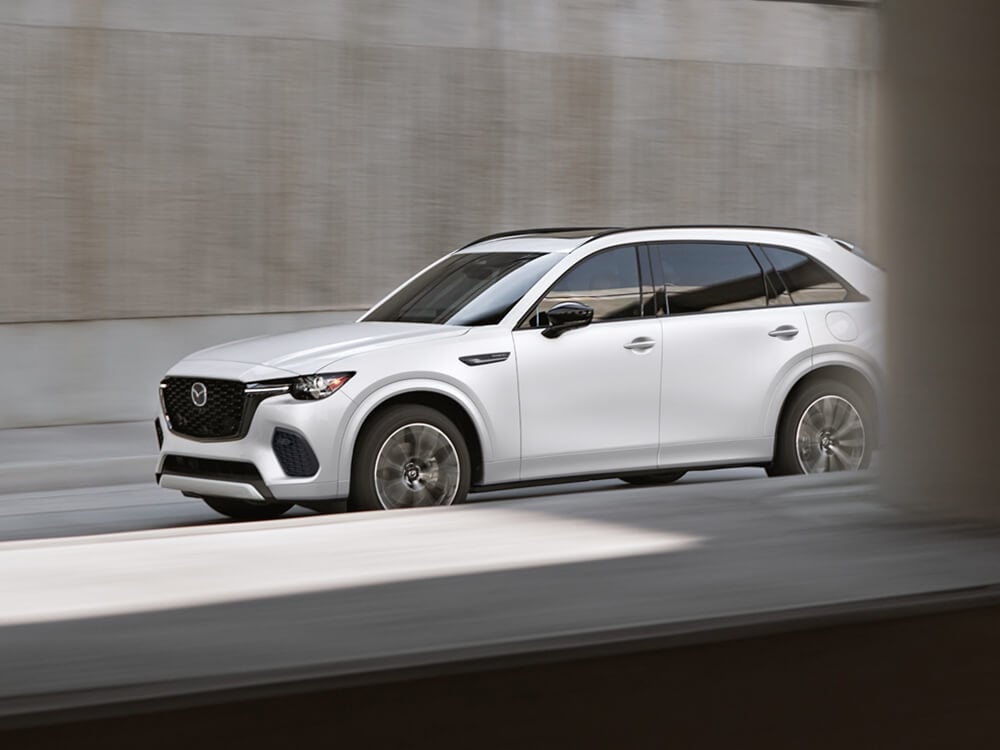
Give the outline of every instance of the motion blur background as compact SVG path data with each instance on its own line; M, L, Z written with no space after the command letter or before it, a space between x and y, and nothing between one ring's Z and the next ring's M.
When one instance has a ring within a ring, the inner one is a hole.
M267 748L328 727L331 708L370 745L372 727L401 734L400 746L427 717L476 739L459 746L521 745L516 716L550 727L553 748L572 730L600 746L630 746L589 732L702 740L707 732L766 745L790 725L810 740L784 746L873 746L991 747L997 735L1000 473L995 470L1000 364L996 356L996 203L1000 196L1000 3L991 0L165 0L0 0L0 480L3 571L0 592L0 719L50 708L48 692L92 704L133 700L132 688L185 677L225 678L274 665L384 670L384 656L466 658L482 645L531 643L564 655L547 637L579 627L615 639L634 624L663 626L631 667L613 659L548 683L535 672L499 694L494 670L470 688L412 691L322 695L310 707L249 704L239 713L137 718L123 747L177 747L176 725L204 745L198 722L235 725ZM194 349L241 337L349 319L426 263L483 234L520 226L675 223L782 224L812 228L858 243L889 268L889 439L881 475L685 481L672 489L614 486L526 491L436 513L301 517L253 526L213 523L200 504L150 486L156 383L170 364ZM95 618L65 609L31 622L20 609L80 598L99 604L133 588L145 596L206 592L198 567L244 582L260 564L279 574L312 559L296 541L311 538L330 587L295 597L298 569L259 599ZM57 726L61 748L98 736L83 722ZM376 586L365 567L384 558L406 573ZM565 543L575 551L564 565L524 557ZM114 466L134 459L144 483L116 478ZM477 563L449 575L438 558ZM654 538L660 553L634 551Z
M0 4L0 254L0 360L19 372L0 389L0 428L146 419L155 412L155 383L166 368L194 348L245 336L350 319L423 265L484 233L525 226L692 223L757 223L812 227L858 243L879 259L875 181L878 15L864 3L804 3L761 0L498 1L244 0L6 0Z

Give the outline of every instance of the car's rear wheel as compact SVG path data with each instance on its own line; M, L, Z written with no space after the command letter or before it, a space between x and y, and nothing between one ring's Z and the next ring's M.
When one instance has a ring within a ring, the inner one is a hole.
M667 484L675 482L685 475L687 471L665 471L639 475L625 476L620 477L621 480L629 484L642 486L645 485L654 485Z
M871 406L854 390L845 384L832 380L820 380L802 387L791 397L779 426L774 463L767 469L770 475L810 474L867 469L872 457L874 428Z
M275 502L264 504L256 504L236 499L216 497L203 497L204 502L215 511L232 519L242 521L268 520L278 518L292 507L292 503Z
M451 505L465 501L470 484L471 460L465 440L461 432L447 416L427 406L412 404L392 406L374 418L361 434L355 454L348 508L352 510L372 510Z

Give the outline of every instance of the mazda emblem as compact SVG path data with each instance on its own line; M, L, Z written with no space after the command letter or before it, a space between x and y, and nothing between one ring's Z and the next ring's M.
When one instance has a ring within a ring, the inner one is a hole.
M196 407L204 407L207 401L207 388L202 382L196 382L191 387L190 393L192 402Z

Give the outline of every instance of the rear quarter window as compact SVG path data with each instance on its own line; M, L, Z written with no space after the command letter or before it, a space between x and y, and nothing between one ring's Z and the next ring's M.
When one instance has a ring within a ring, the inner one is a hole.
M858 294L843 283L827 269L811 258L801 253L784 248L769 246L761 246L761 251L774 268L779 278L796 304L812 304L851 301L857 298Z

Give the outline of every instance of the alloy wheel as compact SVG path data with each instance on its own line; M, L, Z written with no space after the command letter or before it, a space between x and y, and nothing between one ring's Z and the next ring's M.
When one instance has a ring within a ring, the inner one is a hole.
M374 465L374 483L378 500L385 509L451 505L455 498L460 484L460 466L458 454L453 443L441 429L427 423L415 423L402 426L390 434L379 449Z
M802 472L808 474L856 470L860 468L865 455L866 439L863 421L857 409L845 398L835 395L825 395L813 401L803 412L797 426L795 435L796 455Z

